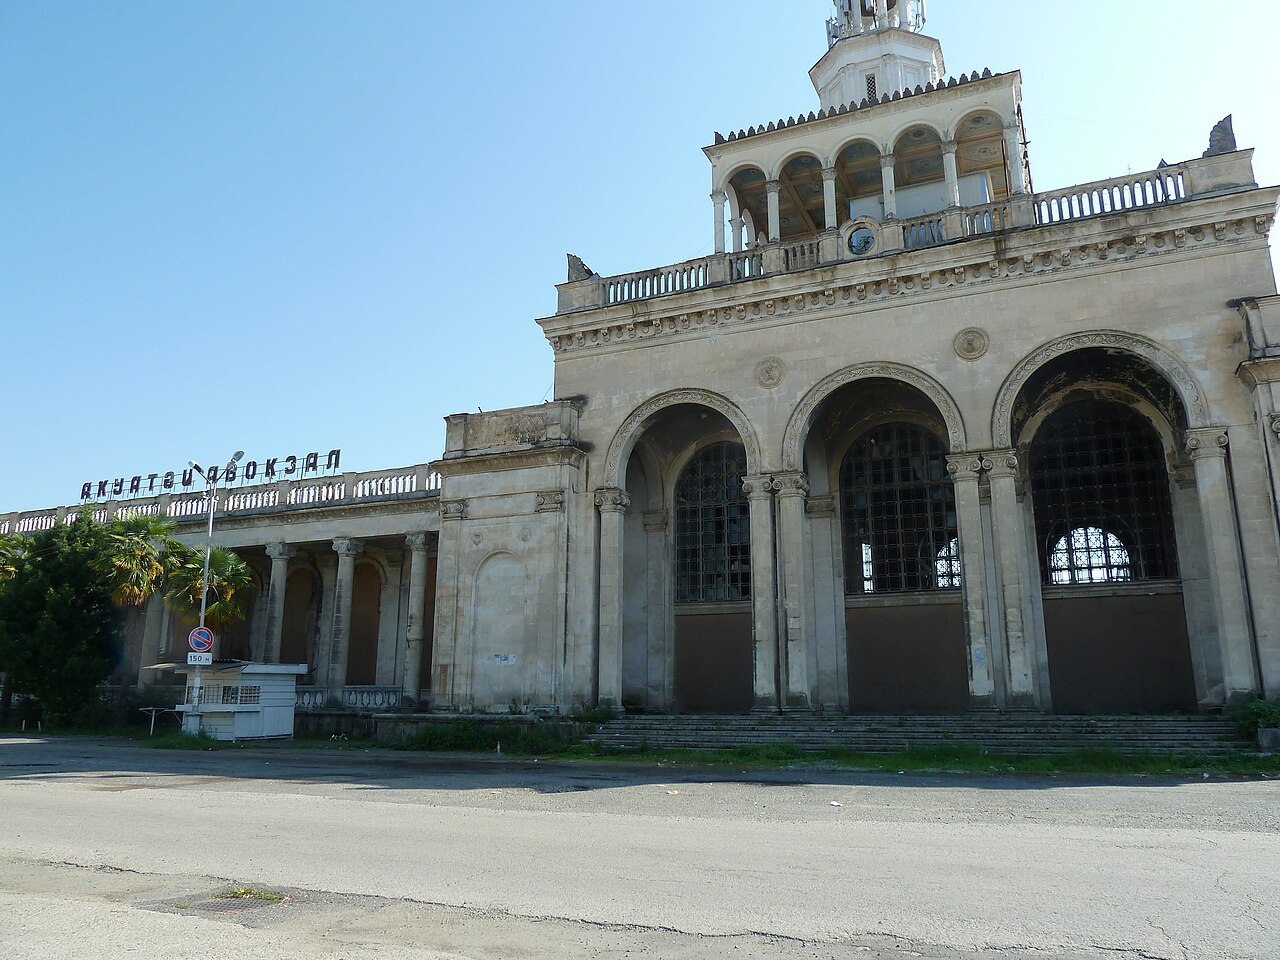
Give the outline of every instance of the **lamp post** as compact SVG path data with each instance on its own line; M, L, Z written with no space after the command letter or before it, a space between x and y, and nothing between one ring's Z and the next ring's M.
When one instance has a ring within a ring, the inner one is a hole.
M199 628L205 627L213 537L214 517L217 499L217 485L220 477L216 467L206 472L196 461L189 461L189 466L205 480L207 484L209 507L205 557L201 584L202 590L199 619ZM200 719L202 668L197 663L193 684L193 696L192 713L196 716L195 732L199 733L201 724ZM220 476L225 477L244 456L244 451L240 450L235 452Z

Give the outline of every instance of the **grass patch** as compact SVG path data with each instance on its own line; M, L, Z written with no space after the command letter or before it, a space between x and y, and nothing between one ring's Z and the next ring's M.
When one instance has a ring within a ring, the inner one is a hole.
M244 885L216 894L217 899L251 900L269 903L280 903L289 899L286 895L276 892L262 889L249 885Z
M544 756L562 753L577 745L585 729L577 724L538 721L528 724L461 720L423 724L411 737L392 745L392 749L409 751L460 752L498 752L515 756Z

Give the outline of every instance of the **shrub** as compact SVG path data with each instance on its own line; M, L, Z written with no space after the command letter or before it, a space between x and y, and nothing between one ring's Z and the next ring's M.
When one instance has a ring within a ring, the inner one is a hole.
M1236 726L1241 736L1250 739L1256 738L1259 729L1280 728L1280 701L1253 700L1247 702L1235 709L1234 716Z

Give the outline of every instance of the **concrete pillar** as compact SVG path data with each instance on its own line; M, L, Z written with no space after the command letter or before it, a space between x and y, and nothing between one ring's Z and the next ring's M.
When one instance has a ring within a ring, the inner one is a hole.
M755 705L757 709L777 708L779 704L777 606L772 479L765 475L744 478L743 486L748 498L750 516Z
M783 669L786 680L786 707L807 709L817 705L815 636L809 616L809 597L810 591L807 558L808 549L805 511L809 482L802 472L775 474L773 486L777 492L778 530L777 550L781 576L784 639L780 646L784 656Z
M942 142L943 152L944 170L947 189L948 205L953 208L961 207L960 187L958 180L957 151L957 145L954 139Z
M670 611L672 587L667 571L668 557L667 539L669 515L666 509L645 514L643 520L646 542L647 600L647 655L648 668L647 687L651 709L668 710L674 702L674 642Z
M777 242L780 238L780 216L779 195L781 186L779 180L770 180L766 183L768 207L768 232L767 237L770 242Z
M355 564L355 559L363 550L363 544L357 540L346 538L333 540L333 549L338 553L338 567L334 593L333 623L328 685L329 697L341 700L343 688L346 682L350 639L350 622Z
M824 191L824 223L826 231L835 231L838 227L837 190L837 172L835 167L825 167L822 172Z
M969 455L960 455L948 458L948 469L953 479L959 532L959 548L967 634L970 699L975 706L989 706L994 703L995 691L991 637L987 614L986 549L982 523L979 482L983 466L982 458Z
M406 628L406 649L402 691L404 699L415 704L419 701L421 691L421 670L422 646L425 636L425 616L428 558L428 533L413 533L406 538L406 545L411 552L408 618Z
M1022 581L1023 553L1026 547L1023 516L1017 497L1016 478L1019 462L1015 450L993 452L982 463L990 475L991 507L999 584L998 593L1003 618L1008 705L1030 705L1037 702L1034 678L1035 660L1032 639L1028 636L1024 613L1026 587ZM1038 705L1048 706L1047 691L1041 691Z
M882 154L880 159L882 174L884 210L886 220L896 219L896 197L895 174L894 168L895 160L894 153Z
M1013 196L1025 195L1027 191L1027 182L1026 173L1023 161L1023 149L1021 139L1021 125L1015 121L1004 128L1005 136L1006 153L1008 158L1010 179L1010 191Z
M441 526L438 551L435 620L431 675L429 685L433 710L445 707L456 709L462 707L463 699L455 685L458 674L459 621L466 603L460 583L461 575L459 560L462 549L462 535L469 502L464 499L441 500L440 508Z
M727 193L721 189L711 193L714 211L714 223L715 253L720 254L726 253L725 220L725 206L727 202Z
M165 652L163 648L164 624L168 616L161 591L156 590L147 601L146 606L142 645L137 682L138 687L148 686L155 682L156 672L146 669L150 666L163 661Z
M599 706L620 710L622 705L624 553L624 518L631 500L623 490L616 488L601 488L596 491L595 500L600 515L599 557L599 624L597 701Z
M732 244L732 252L739 253L743 250L743 232L745 221L741 216L732 218L729 222L732 234L731 240Z
M271 567L267 601L266 627L260 659L264 663L279 663L281 654L286 591L289 560L296 554L296 550L285 543L281 542L267 546L266 551L271 561Z
M1187 431L1187 450L1193 462L1202 521L1205 532L1205 543L1223 667L1224 697L1229 701L1232 697L1253 694L1258 689L1252 647L1253 636L1246 603L1240 545L1227 466L1228 434L1224 428L1212 427Z

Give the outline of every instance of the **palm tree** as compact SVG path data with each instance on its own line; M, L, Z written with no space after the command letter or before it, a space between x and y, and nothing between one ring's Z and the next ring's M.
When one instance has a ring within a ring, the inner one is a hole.
M205 620L207 626L221 630L245 618L247 611L245 605L254 582L250 568L238 555L225 548L213 547L210 556L209 592ZM205 594L204 573L204 552L196 550L184 550L181 560L168 575L166 599L170 606L186 619L192 622L198 621L202 598Z
M14 535L0 535L0 584L17 576L18 569L26 552L25 538Z
M181 563L190 551L172 538L177 524L167 518L138 515L111 521L106 528L110 549L103 561L112 582L112 599L119 606L139 606L147 601Z

